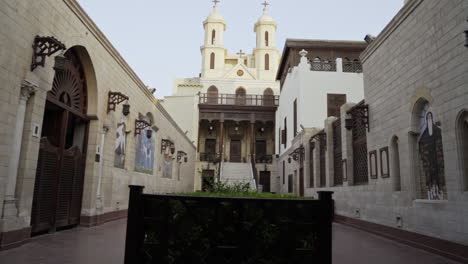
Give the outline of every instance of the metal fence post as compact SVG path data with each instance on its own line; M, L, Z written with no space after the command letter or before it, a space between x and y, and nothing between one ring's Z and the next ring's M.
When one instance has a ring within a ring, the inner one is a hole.
M144 186L138 186L130 185L129 187L130 189L128 211L126 238L125 253L124 264L137 263L141 263L141 256L140 251L143 244L144 238L144 226L143 219L144 215L143 206L143 192Z
M332 225L334 210L334 202L332 198L333 191L318 191L318 196L321 203L323 203L323 208L326 208L326 211L323 213L326 213L326 219L321 227L323 231L323 240L321 241L320 250L324 253L321 253L322 259L322 263L327 263L332 264Z

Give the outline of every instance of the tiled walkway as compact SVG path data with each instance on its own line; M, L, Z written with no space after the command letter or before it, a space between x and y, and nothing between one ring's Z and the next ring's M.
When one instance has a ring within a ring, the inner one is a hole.
M0 264L23 264L27 263L44 264L123 264L125 231L126 222L122 220L109 223L100 227L90 228L79 228L34 238L30 243L16 249L0 252ZM393 241L343 225L335 224L333 235L333 264L364 264L368 263L385 264L456 264L454 262L430 253L403 245Z

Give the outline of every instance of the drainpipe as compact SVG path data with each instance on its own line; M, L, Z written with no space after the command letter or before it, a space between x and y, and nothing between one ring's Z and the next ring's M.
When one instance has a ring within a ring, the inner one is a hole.
M109 130L109 129L105 124L101 133L101 141L99 154L100 156L99 164L98 177L97 195L96 202L96 209L101 209L103 208L102 201L101 192L103 168L104 156L104 150L105 138L106 134Z

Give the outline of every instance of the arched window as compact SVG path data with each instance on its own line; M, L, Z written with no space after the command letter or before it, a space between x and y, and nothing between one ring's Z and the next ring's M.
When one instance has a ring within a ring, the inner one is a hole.
M442 139L442 130L436 121L437 119L429 102L421 98L416 103L413 111L412 130L417 133L413 138L415 141L413 145L416 149L415 153L416 177L418 177L419 187L419 197L423 199L436 200L443 200L447 198L445 179L444 157Z
M210 69L215 69L215 53L211 53L210 58Z
M208 88L207 95L207 103L210 104L217 104L218 102L218 90L215 86L211 86Z
M464 191L468 191L468 111L464 110L459 116L457 124L458 136L458 142L460 157L460 164L461 174L463 178L464 187Z
M270 63L269 54L265 54L265 70L270 70Z
M243 88L241 87L236 90L236 105L245 105L246 103L246 90Z
M273 106L274 104L274 93L272 89L271 88L267 88L264 90L263 97L263 105L266 106Z
M265 31L265 44L267 48L269 45L269 32L267 31Z
M401 182L400 165L399 144L399 139L396 135L392 138L391 145L391 150L390 148L391 154L390 152L391 158L391 167L390 172L393 179L393 190L396 191L401 191Z
M216 31L214 30L212 30L211 44L214 45L215 43L216 35Z

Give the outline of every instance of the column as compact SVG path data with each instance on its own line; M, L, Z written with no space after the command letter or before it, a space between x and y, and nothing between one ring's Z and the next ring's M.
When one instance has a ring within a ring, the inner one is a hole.
M17 216L17 209L15 193L17 178L19 162L21 151L23 133L26 109L27 102L31 96L33 96L38 89L37 85L25 79L21 85L21 86L17 112L15 126L12 139L12 150L11 148L7 183L5 192L4 209L2 216Z
M253 159L255 159L255 123L253 122L251 122L250 125L251 142L250 151L252 160Z
M224 160L224 119L221 119L220 122L220 126L219 143L219 156L222 163Z

